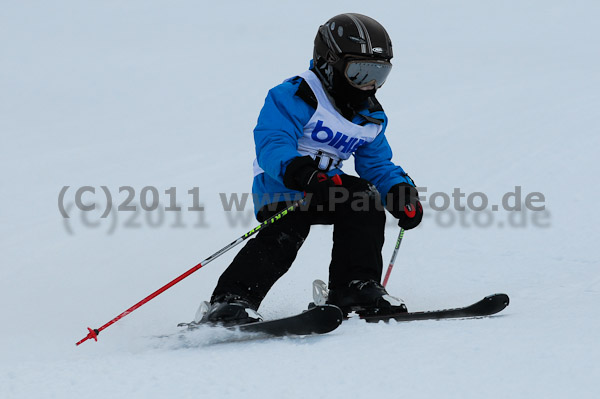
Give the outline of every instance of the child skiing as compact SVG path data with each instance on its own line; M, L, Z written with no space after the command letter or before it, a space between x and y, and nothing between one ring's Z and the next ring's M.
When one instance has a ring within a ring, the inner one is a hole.
M219 279L201 321L229 325L251 323L261 319L257 310L270 288L291 266L312 225L317 224L334 225L333 244L329 269L329 303L338 306L346 313L353 310L361 311L398 312L406 309L402 301L389 295L380 283L383 265L381 252L384 241L385 212L382 203L395 218L403 229L412 229L421 222L423 213L414 184L401 167L391 163L392 152L385 136L387 118L375 95L391 71L392 45L386 30L377 21L364 15L347 13L335 16L319 28L315 41L313 59L309 70L291 78L270 90L260 113L254 135L256 154L254 165L253 197L257 220L263 221L288 206L290 200L306 193L306 207L291 212L260 232L245 245ZM342 163L354 155L358 177L345 174L341 171Z

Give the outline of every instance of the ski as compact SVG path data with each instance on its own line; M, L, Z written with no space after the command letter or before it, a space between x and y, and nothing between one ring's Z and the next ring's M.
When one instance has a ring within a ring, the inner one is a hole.
M469 306L456 308L430 311L408 312L383 315L359 315L359 317L367 322L374 323L381 321L387 322L391 320L402 321L431 320L458 318L472 318L489 316L497 313L506 308L509 304L509 297L505 294L500 293L487 296L481 300Z
M342 311L338 307L331 305L320 305L296 315L277 319L226 327L221 327L231 330L264 335L273 337L292 336L316 334L324 334L333 331L342 323L343 317ZM204 323L189 322L191 323L180 323L177 327L186 327L191 330L199 328L203 326L220 327L219 325L215 325Z

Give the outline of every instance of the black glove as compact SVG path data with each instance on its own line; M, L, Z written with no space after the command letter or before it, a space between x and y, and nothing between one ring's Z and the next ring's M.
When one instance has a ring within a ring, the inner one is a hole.
M313 194L310 200L314 203L320 204L329 201L330 188L342 183L339 175L335 175L331 177L318 169L317 162L309 156L295 157L288 165L283 178L283 182L286 187L294 190L303 191L307 194Z
M418 198L418 193L415 187L407 183L400 183L393 186L388 193L387 202L386 206L390 213L399 220L398 225L404 229L409 230L419 225L423 217L423 211L422 206Z

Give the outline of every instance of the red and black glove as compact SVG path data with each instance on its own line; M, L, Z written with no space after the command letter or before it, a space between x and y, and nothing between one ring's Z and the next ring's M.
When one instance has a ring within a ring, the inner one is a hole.
M287 166L283 179L284 184L286 187L294 190L303 191L307 194L312 194L310 201L317 204L321 204L327 202L330 197L330 189L335 186L340 186L342 182L339 175L330 176L318 169L316 161L309 156L295 157Z
M398 219L398 225L405 230L409 230L418 226L423 218L423 209L418 197L418 193L415 187L407 183L400 183L395 185L390 189L386 206L392 215Z

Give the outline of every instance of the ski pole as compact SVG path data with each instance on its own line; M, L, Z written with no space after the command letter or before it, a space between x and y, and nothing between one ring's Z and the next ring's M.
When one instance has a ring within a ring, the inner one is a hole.
M394 265L397 255L399 251L400 245L402 241L405 229L401 228L398 237L389 265L383 282L383 286L385 287L387 283Z
M88 328L89 333L82 339L76 343L77 346L89 339L93 339L97 342L97 337L100 332L127 315L140 307L165 291L189 276L204 266L228 251L261 230L276 222L290 212L298 208L304 201L304 199L300 199L285 209L273 216L269 218L256 227L249 231L190 269L143 299L120 314L102 326L96 329Z

